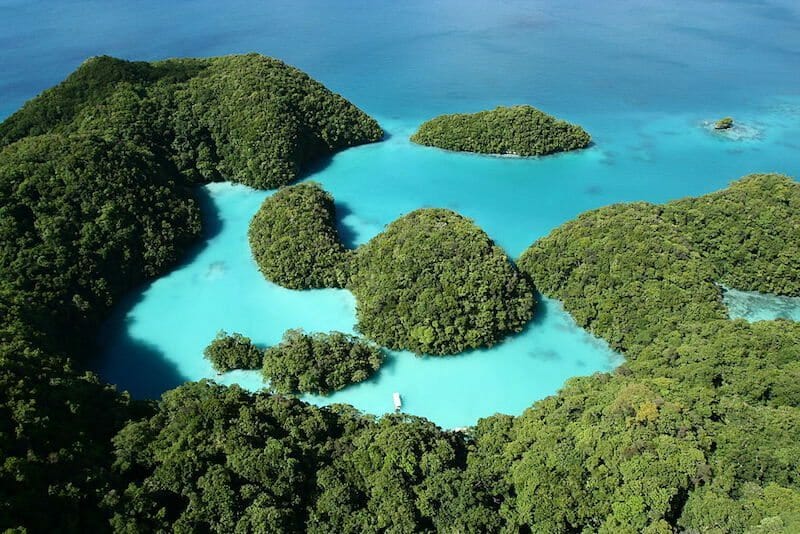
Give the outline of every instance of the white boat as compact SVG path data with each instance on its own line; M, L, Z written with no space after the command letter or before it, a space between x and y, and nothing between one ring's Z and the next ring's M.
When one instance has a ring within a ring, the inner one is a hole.
M399 412L402 407L402 401L401 396L399 392L394 392L393 395L393 400L396 413L397 412Z

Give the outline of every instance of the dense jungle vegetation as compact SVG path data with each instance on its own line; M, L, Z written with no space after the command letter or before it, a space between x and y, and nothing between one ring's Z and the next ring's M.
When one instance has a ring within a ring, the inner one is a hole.
M289 394L296 393L328 394L352 384L365 380L377 371L383 362L383 354L379 347L360 338L339 332L307 334L301 330L288 330L279 344L265 350L263 354L263 377L270 382L270 388L273 392Z
M534 279L539 290L561 300L577 322L633 356L659 336L674 332L680 325L695 321L706 322L727 317L721 298L721 284L744 290L754 290L793 296L800 295L800 192L796 181L774 173L744 177L725 190L698 198L683 199L662 206L644 203L613 205L585 213L554 231L528 249L519 260L519 267Z
M263 351L253 344L251 339L237 333L228 334L224 331L220 331L204 350L204 357L210 361L217 372L222 373L237 369L255 370L261 368L263 359Z
M226 179L261 188L271 188L291 182L316 161L346 147L380 140L383 134L379 125L353 105L298 70L272 58L250 54L206 59L175 59L152 63L127 61L105 56L91 58L65 80L27 103L0 125L0 147L22 138L50 132L62 134L91 133L112 139L121 136L164 156L192 181L203 182Z
M490 154L526 156L539 156L583 148L589 145L591 137L583 128L555 118L529 105L520 105L468 114L453 114L436 117L422 124L416 133L411 136L411 141L423 145L436 147L449 150Z
M383 362L383 354L379 347L361 338L338 332L308 334L297 328L285 332L282 341L276 345L263 350L254 345L250 339L238 333L229 334L221 330L204 351L204 356L210 361L217 372L222 373L234 370L261 370L265 380L269 381L269 389L275 393L290 394L307 393L325 395L367 379L378 370Z
M251 250L260 270L268 280L290 289L305 289L331 287L342 287L346 282L348 274L348 264L351 252L340 242L336 224L333 198L312 181L281 189L266 199L251 222L248 233Z
M335 209L332 197L314 183L305 183L283 188L265 201L251 222L249 231L252 253L267 279L289 288L347 287L357 298L358 331L370 339L388 348L409 350L421 354L454 354L473 348L493 345L509 333L520 331L532 315L534 302L532 285L509 261L505 254L471 221L451 211L442 209L419 209L399 219L366 244L354 250L348 250L341 244L335 224Z
M197 60L186 59L149 63L124 61L108 57L91 58L63 82L34 99L0 125L0 458L0 529L24 525L31 531L107 531L107 517L98 504L110 492L111 438L127 421L153 410L150 405L132 401L80 369L92 357L95 326L124 292L172 267L201 236L200 213L191 187L194 183L225 178L263 187L287 183L319 158L344 147L380 139L382 132L375 121L301 72L274 59L251 55Z
M110 68L41 97L54 105L28 105L0 128L0 457L0 528L44 532L295 532L444 532L767 533L800 531L800 398L797 391L799 325L785 320L750 324L726 319L717 284L798 295L799 183L778 175L751 176L718 193L657 206L641 203L604 208L582 215L534 245L519 262L544 293L561 298L577 320L624 351L629 361L614 372L570 380L560 393L538 402L519 417L495 415L463 433L444 431L425 420L398 414L374 419L345 406L315 407L287 397L198 381L166 392L159 402L133 401L84 370L97 322L124 291L172 266L200 236L198 209L187 185L203 175L200 159L179 161L161 144L148 144L147 127L159 119L143 112L153 102L132 97L152 91L129 81L140 69L169 80L188 75L167 66ZM478 231L454 214L423 210L421 217L444 218L456 233ZM381 266L393 244L390 233L370 260ZM495 257L488 237L478 258ZM187 146L202 147L200 132ZM400 225L395 235L415 236ZM122 105L130 97L140 109ZM108 83L131 91L107 90Z
M356 251L347 287L355 294L357 302L358 330L367 337L389 348L410 350L416 353L440 355L458 353L473 348L494 345L509 333L520 331L532 316L534 303L533 288L511 263L504 252L490 240L488 236L470 220L450 210L426 208L414 211L393 222L382 232Z

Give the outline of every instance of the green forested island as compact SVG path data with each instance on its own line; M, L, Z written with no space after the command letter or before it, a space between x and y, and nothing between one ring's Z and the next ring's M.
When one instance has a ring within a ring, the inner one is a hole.
M367 379L379 369L383 361L383 353L377 346L360 338L339 332L307 334L299 329L285 331L283 339L279 344L263 350L254 345L250 339L238 333L229 334L221 330L204 351L204 356L210 361L217 372L222 373L234 370L261 370L272 392L286 394L309 393L324 395Z
M251 223L249 233L252 251L261 271L269 280L289 288L347 287L357 298L358 330L368 338L388 348L409 350L419 354L445 355L494 344L509 333L520 331L533 314L534 298L532 285L509 261L505 254L471 221L449 210L428 208L414 211L391 223L384 231L356 250L346 250L340 241L336 227L333 199L316 184L306 183L284 188L265 200Z
M763 174L744 177L722 192L672 202L662 206L645 203L619 204L588 212L559 228L527 250L519 260L520 268L534 279L539 290L561 300L577 322L607 340L630 357L662 335L672 332L684 323L726 319L720 284L740 289L794 296L800 295L800 188L795 180L781 175Z
M159 83L182 83L180 74L164 74L163 82L136 84L113 69L47 92L0 126L0 462L0 528L45 532L252 532L544 532L651 533L796 532L800 530L800 366L797 359L800 325L785 320L750 323L726 318L716 283L793 295L799 294L800 184L780 175L752 175L717 193L662 205L639 203L611 206L584 214L533 245L518 262L544 294L560 298L577 321L624 351L628 361L613 372L577 378L518 417L499 415L483 419L465 433L444 431L425 419L401 415L367 417L346 406L314 407L293 398L200 381L166 392L159 402L134 401L83 369L92 353L82 340L91 339L101 318L133 285L166 272L200 236L200 218L189 184L214 177L222 161L235 166L233 154L177 157L179 146L199 147L217 134L187 125L198 137L161 144L148 135L149 124L169 124L176 116L155 101ZM444 248L429 244L432 255L447 250L448 234L478 236L474 258L495 267L501 263L486 235L450 211L420 210L420 227L437 220ZM392 250L416 249L423 241L401 246L396 236L421 237L405 227L404 219L350 270L354 278L364 265L382 265ZM292 173L263 174L241 169L230 177L256 185L283 183ZM216 67L250 61L298 72L270 59L247 57L214 60ZM276 161L263 144L252 161ZM391 277L415 267L398 262ZM198 104L183 110L191 115L204 107Z
M423 123L415 134L411 135L411 141L423 145L436 147L448 150L500 155L539 156L588 147L591 137L583 128L555 118L531 106L521 105L501 108L469 114L453 114L440 116Z
M429 208L416 210L389 224L385 230L355 252L348 286L357 298L358 329L367 337L387 347L435 355L456 353L483 346L491 346L510 333L520 331L533 315L534 300L533 287L508 259L504 251L492 242L487 235L470 220L450 210Z
M64 135L85 134L111 139L123 137L163 157L191 182L230 180L261 188L271 188L291 182L318 159L347 147L380 140L384 133L376 122L353 105L298 70L272 58L251 54L205 59L174 59L150 63L132 62L105 56L91 58L65 80L27 103L0 125L0 147L23 138L48 133Z
M263 360L263 351L253 344L251 339L237 333L228 334L224 331L220 331L204 350L204 357L210 361L217 372L222 373L237 369L253 370L261 368Z
M295 393L327 394L367 379L379 369L383 361L383 353L378 347L359 338L339 332L308 334L300 330L290 330L285 333L282 342L265 350L263 357L263 377L270 382L270 389L275 392L288 394Z
M265 200L251 222L248 233L251 250L260 270L268 280L291 289L304 289L345 286L349 271L348 263L351 253L340 241L335 221L335 208L333 198L318 185L312 181L281 189Z

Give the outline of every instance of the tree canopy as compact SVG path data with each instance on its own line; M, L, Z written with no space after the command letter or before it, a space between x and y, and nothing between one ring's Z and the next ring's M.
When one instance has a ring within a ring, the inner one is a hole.
M32 531L108 531L110 512L99 503L116 491L110 486L111 438L128 420L142 418L152 407L121 394L81 368L94 358L92 343L99 322L123 293L171 268L201 236L201 219L192 188L195 183L225 178L267 188L291 181L318 159L345 147L381 138L380 126L355 107L297 70L271 58L251 55L206 59L184 59L150 63L125 61L104 56L90 59L62 83L36 97L0 124L0 458L0 529L25 527Z
M251 222L249 231L251 250L262 272L268 280L290 288L345 287L353 292L357 300L358 330L368 338L386 347L436 355L453 354L477 347L494 345L509 333L520 331L532 316L534 302L533 287L483 231L470 220L446 209L426 209L416 210L395 221L365 245L349 251L341 242L335 224L335 209L332 197L314 183L304 183L281 189L265 201Z
M347 279L350 253L340 241L336 225L333 197L312 181L280 189L265 200L251 221L248 233L251 250L260 270L268 280L288 288L301 289L332 287L342 287Z
M288 397L198 381L169 391L157 402L135 401L80 369L92 356L89 344L100 319L126 290L172 267L200 236L200 217L189 184L223 175L253 184L282 183L295 171L284 155L320 145L271 135L255 141L233 103L262 103L265 110L288 95L320 103L292 83L304 79L293 69L255 55L233 60L183 60L144 65L99 57L0 125L0 474L0 528L38 532L289 532L676 532L796 532L800 526L800 398L797 385L800 326L786 321L747 322L727 319L717 284L791 295L800 295L798 183L778 175L752 175L717 193L658 206L644 203L606 207L580 216L533 245L518 262L544 293L560 298L576 320L624 351L628 361L613 372L570 380L559 393L536 403L519 417L495 415L462 432L444 431L425 419L398 414L375 419L346 406L316 407ZM446 210L418 210L399 220L353 255L346 282L360 298L359 322L386 342L445 352L496 339L524 323L532 305L532 287L487 236L466 219ZM341 117L331 125L314 113L333 147ZM202 87L233 90L218 100ZM223 74L225 62L249 64ZM279 106L269 117L295 117ZM258 85L263 76L274 81L269 91ZM290 121L276 131L297 133ZM232 114L231 123L213 116L222 112ZM341 355L350 338L335 342ZM272 123L257 119L254 131Z
M728 318L721 300L721 284L745 290L757 290L787 295L800 295L800 189L792 178L773 174L758 174L744 177L725 190L697 198L684 199L661 206L645 203L619 204L587 212L552 232L525 251L519 261L520 268L531 276L542 292L561 300L578 323L606 339L614 346L635 355L660 335L673 331L682 323Z
M238 333L229 334L221 330L204 350L204 355L212 364L215 370L219 372L225 372L236 369L259 369L262 365L264 352L254 345L250 339Z
M271 390L280 393L301 393L326 394L365 380L377 371L383 362L383 353L377 346L357 337L338 332L309 334L297 329L285 332L282 342L264 351L263 366L264 378L269 381Z
M51 132L88 132L107 137L123 135L130 140L166 154L185 175L197 182L226 179L261 188L271 188L291 182L318 159L347 147L379 140L384 135L378 124L352 104L300 71L278 60L254 54L203 59L174 59L152 63L127 61L106 56L92 57L65 80L27 103L0 125L0 147L27 136Z
M526 156L540 156L583 148L589 145L591 137L583 128L555 118L529 105L520 105L468 114L453 114L440 116L423 123L415 134L411 135L411 141L423 145L436 147L450 150L490 154Z
M493 345L509 333L520 331L532 316L534 302L533 287L483 231L470 220L449 210L428 208L416 210L393 222L380 234L358 249L353 260L348 286L357 298L358 329L367 337L387 347L434 355L458 353L468 349Z

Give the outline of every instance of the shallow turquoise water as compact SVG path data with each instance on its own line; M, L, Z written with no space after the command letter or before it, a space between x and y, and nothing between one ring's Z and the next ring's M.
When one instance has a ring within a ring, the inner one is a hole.
M726 289L723 295L723 300L728 310L729 316L734 319L741 318L751 322L779 319L785 319L800 321L800 297L791 297L730 289Z
M347 242L354 245L365 242L398 216L425 205L452 208L474 219L514 258L536 239L585 210L621 201L644 200L657 202L710 192L749 172L800 174L800 6L794 1L674 1L659 7L636 0L614 2L509 0L504 2L355 0L336 4L322 0L155 2L118 3L83 0L32 2L0 0L0 116L6 115L41 90L63 78L87 56L105 53L138 60L258 51L300 67L377 118L390 135L385 142L341 152L311 176L336 197ZM310 331L352 330L354 299L345 291L292 292L267 283L255 270L246 244L246 224L266 194L223 184L207 188L211 235L186 264L133 295L115 311L100 339L104 351L97 367L105 377L138 395L155 395L183 380L215 376L200 351L219 329L242 332L262 344L276 343L286 328L303 327ZM611 368L620 358L572 323L555 302L544 301L539 318L525 332L492 349L446 359L422 359L396 353L376 379L317 402L348 402L376 414L391 409L391 391L402 392L408 412L423 414L446 426L461 426L498 411L514 413L558 389L568 377ZM526 102L586 127L596 144L582 152L540 159L490 158L412 146L406 139L421 122L440 113L475 110ZM731 134L712 133L706 124L728 114L742 127ZM258 387L257 376L235 373L220 379Z
M223 383L238 383L255 390L264 385L258 372L234 372L218 377L201 353L218 329L241 332L263 347L277 343L286 329L302 327L309 331L352 331L355 320L355 300L348 291L331 289L300 292L284 289L264 280L250 256L246 233L250 218L267 194L240 185L214 184L204 188L216 208L219 230L186 265L159 279L119 310L100 339L107 357L98 366L104 378L124 386L137 396L155 396L186 378L212 377ZM605 343L578 328L557 302L545 299L537 311L537 317L526 331L489 350L480 350L454 357L421 358L405 352L392 352L375 378L326 398L305 397L314 403L348 403L368 412L379 414L392 410L392 392L402 393L406 412L427 417L446 427L465 426L496 412L519 413L534 401L555 392L571 376L610 370L621 360ZM343 222L358 240L378 230L374 224L349 214Z

